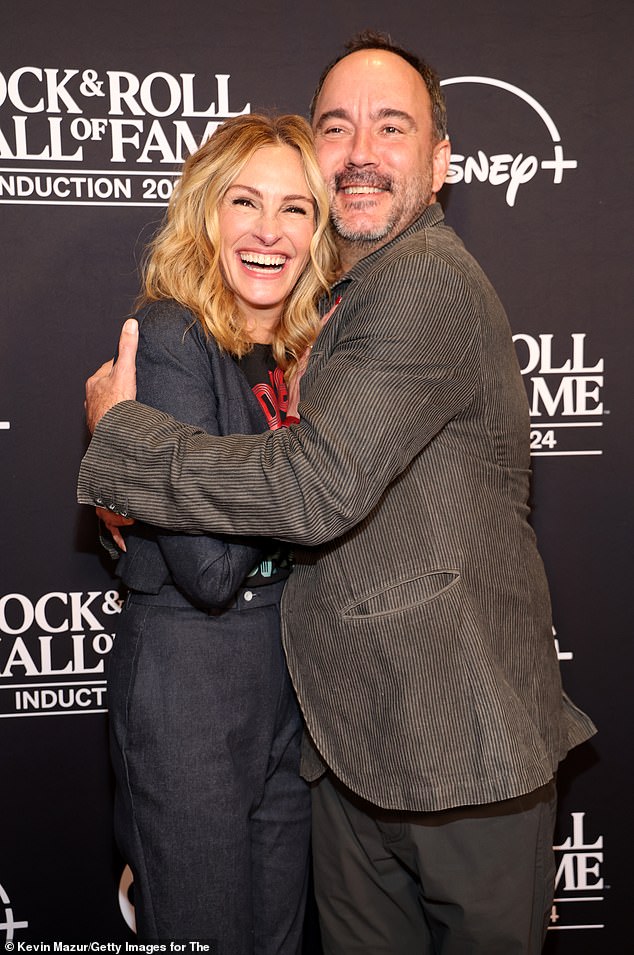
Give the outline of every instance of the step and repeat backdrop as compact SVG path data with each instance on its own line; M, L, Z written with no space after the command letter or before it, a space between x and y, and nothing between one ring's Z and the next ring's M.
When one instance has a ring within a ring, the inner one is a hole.
M532 3L350 0L347 4L236 0L230 3L108 2L96 7L83 2L20 0L0 32L0 306L2 310L0 422L2 465L2 571L0 579L0 941L17 951L29 944L69 945L93 940L114 947L135 941L130 875L113 845L104 662L115 638L121 598L113 568L97 545L94 515L75 504L75 477L87 439L83 421L83 381L111 352L137 289L137 266L144 245L160 221L183 158L229 116L266 107L305 113L317 76L350 35L366 27L379 28L431 60L442 78L449 109L452 156L449 180L441 195L448 218L489 273L507 308L530 403L534 477L533 519L551 582L556 640L566 689L599 726L599 735L567 759L560 771L560 809L556 836L557 886L546 951L566 955L622 952L632 946L631 724L633 544L632 493L632 167L634 124L631 120L633 9L627 0L536 0ZM307 950L320 951L313 919L307 930Z

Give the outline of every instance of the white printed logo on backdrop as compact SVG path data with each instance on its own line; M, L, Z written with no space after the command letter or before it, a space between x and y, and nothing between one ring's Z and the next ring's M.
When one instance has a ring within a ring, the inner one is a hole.
M8 952L13 950L13 946L6 943L12 943L15 937L15 930L28 928L28 922L23 920L17 920L14 914L13 906L7 893L0 883L0 932L4 932L5 944L5 948Z
M25 203L88 206L99 205L166 206L181 163L228 118L250 112L249 102L234 108L229 89L230 73L207 74L154 72L142 77L127 71L83 69L45 68L24 65L6 76L0 72L0 203Z
M555 894L549 929L553 931L580 930L596 930L605 928L600 915L606 887L602 872L604 840L602 836L589 835L590 829L585 812L571 812L570 817L570 833L561 844L554 846L556 865Z
M513 336L520 366L528 392L531 420L531 452L533 456L592 456L601 455L600 439L604 416L609 414L603 403L604 371L604 360L595 356L585 333L578 332L566 336L547 333L535 335L517 334Z
M12 593L0 597L0 719L69 714L106 713L106 681L104 677L104 659L113 646L116 615L120 613L122 602L116 589L103 592L49 592L34 601L24 594Z
M506 203L512 207L518 200L522 186L529 182L538 174L546 173L555 185L562 183L565 172L577 168L577 161L566 156L558 128L548 111L530 94L518 87L501 80L480 76L460 76L441 80L441 86L446 87L462 85L494 87L518 99L526 110L536 114L539 120L537 129L544 132L536 138L532 131L526 145L526 152L498 152L491 154L484 149L474 146L469 155L452 152L447 183L459 183L486 182L495 187L503 187ZM496 115L496 124L500 121Z

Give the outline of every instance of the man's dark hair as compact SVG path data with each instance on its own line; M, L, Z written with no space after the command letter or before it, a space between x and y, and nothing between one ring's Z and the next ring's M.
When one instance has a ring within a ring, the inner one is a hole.
M317 100L327 76L334 66L350 54L363 50L385 50L399 56L415 69L423 79L431 100L433 132L437 142L447 137L447 122L446 107L438 76L433 68L422 59L405 49L393 43L388 34L369 30L365 30L346 43L344 47L345 52L332 61L324 70L320 77L310 105L310 119L314 118Z

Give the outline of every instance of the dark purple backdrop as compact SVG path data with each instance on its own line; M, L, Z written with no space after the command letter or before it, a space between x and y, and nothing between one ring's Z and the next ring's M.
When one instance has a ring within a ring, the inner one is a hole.
M120 323L136 293L138 255L162 212L183 149L231 111L272 107L305 113L315 78L349 35L368 25L385 30L432 61L445 83L452 140L453 180L441 194L448 217L488 272L507 307L533 408L534 521L549 574L564 682L574 700L594 717L601 733L567 760L560 773L557 900L546 950L564 955L625 951L629 940L631 746L626 737L633 655L628 595L632 581L630 481L632 416L627 384L631 363L631 162L634 134L631 118L633 7L624 0L551 0L415 5L405 0L310 4L241 0L225 5L109 2L98 8L71 0L49 5L23 0L0 33L0 213L3 244L0 438L3 454L3 571L0 586L0 737L4 769L0 797L0 941L37 942L133 939L117 897L123 866L111 842L111 796L102 665L116 629L117 583L95 543L94 517L74 504L75 476L86 439L82 414L83 379L112 352ZM306 947L318 952L316 929L311 922Z

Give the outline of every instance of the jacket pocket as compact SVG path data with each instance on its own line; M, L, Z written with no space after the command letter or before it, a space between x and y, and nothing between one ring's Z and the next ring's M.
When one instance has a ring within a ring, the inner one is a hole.
M434 600L455 586L461 578L460 572L453 570L439 570L392 584L386 588L364 597L342 611L342 616L350 618L373 617L397 613Z

